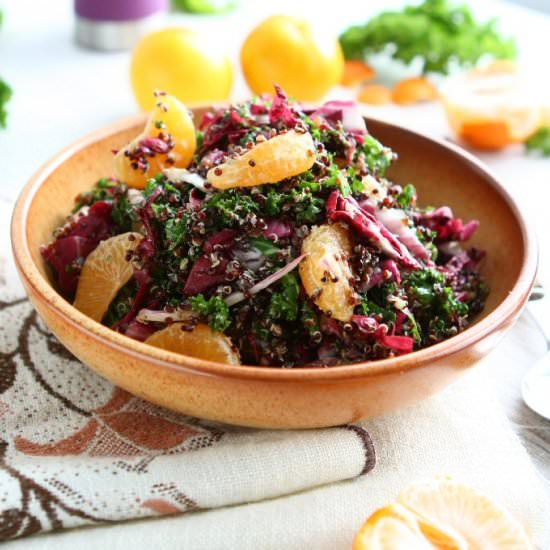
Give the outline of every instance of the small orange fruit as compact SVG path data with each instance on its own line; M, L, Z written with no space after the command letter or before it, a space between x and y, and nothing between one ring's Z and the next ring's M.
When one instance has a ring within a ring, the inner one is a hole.
M219 189L227 189L235 187L246 187L272 183L276 183L286 178L294 176L309 170L313 165L315 158L315 147L311 136L308 132L301 133L291 130L285 133L259 143L240 157L229 160L210 169L207 174L207 180L215 187Z
M148 119L143 132L125 147L117 152L114 161L114 171L117 178L132 187L144 188L148 180L156 175L166 168L186 168L192 160L196 147L195 127L189 111L178 99L169 95L158 95L156 104Z
M375 105L381 105L389 103L392 98L392 93L390 89L383 85L377 84L368 84L361 88L358 95L358 101L368 104Z
M130 72L131 82L134 95L141 109L150 112L156 102L153 96L154 90L161 89L174 96L187 104L203 104L227 100L230 96L233 79L233 69L231 61L226 51L219 47L217 42L205 33L198 33L190 29L174 27L157 30L143 37L133 51Z
M356 303L355 293L349 281L353 277L347 258L352 254L352 243L347 229L341 224L337 223L314 227L309 235L304 240L302 244L302 254L308 254L299 265L300 278L306 292L319 308L326 313L330 312L331 316L336 319L345 322L351 319Z
M201 359L234 365L240 364L239 354L233 349L230 339L221 333L212 331L207 324L199 324L191 331L182 330L182 323L173 323L165 328L154 333L145 340L146 344L177 353Z
M82 268L73 305L80 311L96 321L101 322L111 303L121 288L129 281L133 274L132 262L127 260L127 252L135 250L143 237L140 233L130 232L112 237L101 242L87 257Z
M483 68L478 68L449 79L442 88L442 97L448 120L453 130L468 144L479 149L497 150L514 143L523 142L540 127L543 121L543 108L538 93L529 82L527 78L519 72L513 63L500 61Z
M241 64L246 81L254 94L271 93L274 83L278 84L292 97L301 101L318 101L334 86L341 81L344 62L343 54L339 42L335 37L304 20L284 15L276 15L266 19L253 29L246 39L241 50Z
M437 89L430 81L423 77L403 79L394 86L392 96L394 102L401 105L407 105L420 102L431 101L437 99L438 95Z
M397 502L375 512L366 522L357 534L353 544L353 550L423 549L474 550L491 548L497 550L532 550L532 546L524 529L508 512L494 503L487 497L470 487L445 479L411 486L398 497Z
M344 69L341 82L344 86L352 87L362 83L375 77L375 71L371 66L359 60L346 60L344 64Z

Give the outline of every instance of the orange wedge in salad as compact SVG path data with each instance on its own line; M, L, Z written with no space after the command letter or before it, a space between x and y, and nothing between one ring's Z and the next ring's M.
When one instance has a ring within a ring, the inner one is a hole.
M190 113L183 103L171 95L158 95L156 105L150 114L143 132L117 153L114 160L114 172L117 178L131 187L144 188L148 180L167 168L185 168L190 164L196 149L195 127Z
M218 332L214 332L205 324L197 324L192 331L182 330L182 323L173 323L167 327L154 333L145 340L147 344L170 351L190 356L201 359L234 365L240 364L239 354L235 351L229 338Z
M209 170L207 174L207 180L215 187L219 189L227 189L237 187L246 187L279 182L284 179L303 173L311 168L315 160L315 148L312 137L308 132L301 133L291 130L266 140L259 142L250 150L239 157L230 159Z
M514 143L519 143L524 141L539 128L543 121L543 110L538 97L525 78L511 62L496 62L488 67L475 69L459 76L449 79L442 89L443 101L449 123L455 132L468 144L478 149L497 150Z
M414 485L407 489L398 497L397 502L383 508L372 514L356 535L353 545L353 550L485 550L532 550L532 546L524 529L508 512L494 503L486 496L472 488L449 480L437 480L431 482Z
M75 299L73 305L80 311L96 321L101 322L111 303L121 288L129 281L133 274L132 262L128 258L129 253L135 250L143 238L141 234L133 232L129 232L109 238L103 241L87 256L80 275Z
M319 308L332 317L340 321L346 322L351 319L357 300L349 279L353 277L349 264L348 259L352 252L352 244L347 229L341 224L327 224L315 227L302 243L302 254L308 254L299 265L300 278L306 292Z

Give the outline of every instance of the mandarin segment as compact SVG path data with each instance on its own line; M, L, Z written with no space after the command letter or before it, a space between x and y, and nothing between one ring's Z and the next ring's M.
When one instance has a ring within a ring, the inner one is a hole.
M352 252L352 243L347 229L341 224L328 224L315 227L302 243L302 253L307 255L298 267L302 283L306 292L319 308L339 321L347 322L351 319L357 300L350 282L353 276L348 260Z
M293 130L259 143L249 151L241 156L227 161L209 170L206 179L215 187L219 189L227 189L237 187L246 187L279 182L284 179L303 173L311 168L315 160L315 147L311 136L308 132L300 133Z
M212 331L206 324L197 324L192 331L182 330L182 323L173 323L167 327L154 333L144 341L146 344L177 353L205 360L234 365L240 365L240 359L238 354L234 349L230 339L221 333Z
M359 92L357 98L359 102L372 105L382 105L390 103L392 99L392 93L390 89L383 85L379 84L369 84L362 87Z
M75 299L73 304L75 308L96 321L101 322L111 303L121 288L129 281L133 274L132 262L127 259L128 252L135 250L143 238L141 234L133 232L129 232L112 237L101 242L87 257L82 268L80 275Z
M372 79L376 76L375 70L369 65L360 60L346 60L344 64L344 69L341 81L342 85L352 87Z
M532 546L523 528L510 514L474 489L449 480L437 480L432 482L414 485L404 491L395 502L373 513L358 532L353 543L353 550L432 550L436 549L455 550L532 550Z
M402 105L408 105L421 102L432 101L438 98L438 92L436 87L430 81L423 77L404 79L397 83L394 88L392 94L392 98L395 103Z
M407 510L398 504L394 503L373 513L357 533L353 542L352 550L434 550L433 546L423 537L415 517Z
M114 171L117 178L132 187L139 188L144 188L148 180L167 168L185 168L190 164L196 149L195 127L189 111L181 102L171 95L159 95L157 103L153 110L150 114L143 132L125 147L117 152L114 161Z
M421 525L425 524L429 528L422 531L434 542L434 538L429 530L430 526L441 526L441 529L452 530L467 542L466 548L482 550L486 548L524 550L532 548L526 533L522 526L507 511L496 504L483 494L472 488L450 480L444 479L413 486L405 490L398 498L398 502L417 516Z

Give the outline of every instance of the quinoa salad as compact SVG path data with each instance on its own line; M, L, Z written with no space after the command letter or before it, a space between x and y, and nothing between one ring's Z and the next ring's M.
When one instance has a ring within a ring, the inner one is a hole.
M371 135L354 102L330 101L313 110L290 101L278 86L273 95L208 111L200 120L193 120L188 111L173 97L160 93L143 133L115 154L113 172L76 198L72 213L41 251L60 293L86 315L129 337L179 353L218 362L279 367L325 367L386 358L425 348L462 332L483 307L488 291L478 269L485 252L465 245L478 226L475 220L464 222L447 206L419 208L414 184L396 184L384 176L397 155Z

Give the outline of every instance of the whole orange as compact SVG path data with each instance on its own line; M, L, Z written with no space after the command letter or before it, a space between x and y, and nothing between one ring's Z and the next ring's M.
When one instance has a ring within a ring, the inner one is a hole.
M135 97L142 110L151 110L155 105L154 90L161 90L170 94L188 105L226 100L230 96L233 78L233 70L230 60L225 54L214 47L207 37L185 28L168 28L146 35L137 45L132 55L131 70L131 81Z
M241 63L244 75L251 90L257 94L273 92L273 83L278 84L291 96L300 101L318 101L334 86L340 82L343 72L344 60L340 45L337 39L317 29L304 20L282 15L277 15L268 18L254 28L245 41L241 50Z

